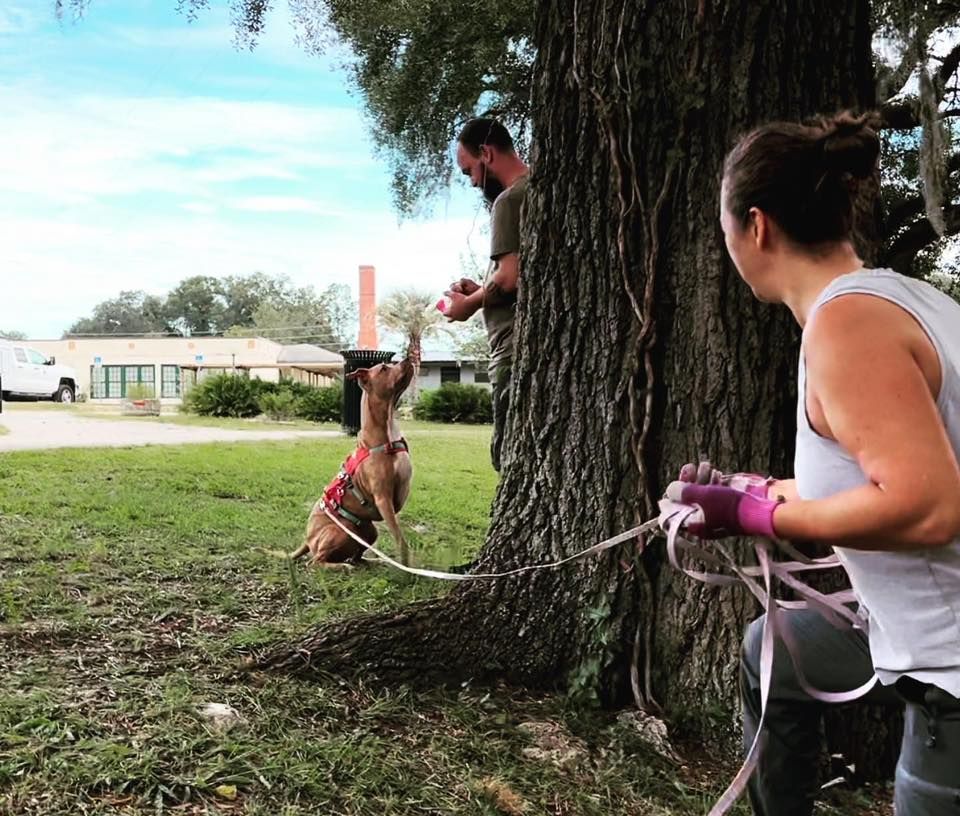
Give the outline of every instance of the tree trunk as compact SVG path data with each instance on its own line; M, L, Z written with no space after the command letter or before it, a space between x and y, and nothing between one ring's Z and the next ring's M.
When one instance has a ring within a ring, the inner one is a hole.
M661 3L632 0L554 0L542 3L536 28L533 175L527 205L510 424L502 474L479 571L495 571L560 558L655 514L655 500L680 465L706 452L719 467L791 474L798 333L787 310L757 303L724 253L718 208L721 164L736 135L756 123L874 103L867 0L725 0ZM722 711L731 736L736 696L736 664L742 628L758 611L747 593L706 588L665 566L662 544L651 542L640 559L630 547L562 569L460 586L445 598L391 616L347 622L265 657L259 666L296 666L305 671L357 671L402 679L449 680L497 675L523 684L567 687L620 701L630 692L630 666L638 655L638 696L656 698L668 711L708 726L711 712Z

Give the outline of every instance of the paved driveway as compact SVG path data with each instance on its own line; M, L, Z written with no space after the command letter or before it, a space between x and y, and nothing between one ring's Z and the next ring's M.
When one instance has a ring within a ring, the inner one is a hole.
M61 410L16 410L4 405L4 410L0 417L0 424L8 429L9 433L0 436L0 452L20 450L87 447L121 447L151 445L175 445L197 443L246 441L300 438L335 437L340 435L335 431L265 430L237 430L208 427L181 425L150 420L146 421L92 418Z

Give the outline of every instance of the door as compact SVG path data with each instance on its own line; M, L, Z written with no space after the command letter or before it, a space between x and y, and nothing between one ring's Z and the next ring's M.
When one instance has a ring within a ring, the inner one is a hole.
M35 370L36 366L30 362L26 349L20 346L13 346L13 365L9 384L4 381L4 389L15 392L26 394L37 394L38 382L38 376Z
M59 376L54 366L49 365L47 357L40 352L32 348L26 348L27 357L34 370L36 393L46 396L52 396L59 387Z

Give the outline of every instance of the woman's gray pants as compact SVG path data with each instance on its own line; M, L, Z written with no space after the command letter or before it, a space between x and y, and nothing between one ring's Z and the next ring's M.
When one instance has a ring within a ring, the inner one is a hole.
M876 686L862 702L906 704L904 737L896 773L895 800L897 816L960 816L960 700L935 687L904 678L894 687ZM798 684L790 657L781 640L776 643L770 693L758 764L748 789L754 812L760 816L810 816L819 786L817 776L820 748L820 720L825 705L809 697ZM837 629L814 610L783 610L779 616L780 623L791 628L801 653L796 656L809 683L820 690L838 692L853 689L865 683L873 673L866 633L855 629ZM760 646L763 617L748 625L743 644L740 681L743 707L745 751L752 744L760 719Z

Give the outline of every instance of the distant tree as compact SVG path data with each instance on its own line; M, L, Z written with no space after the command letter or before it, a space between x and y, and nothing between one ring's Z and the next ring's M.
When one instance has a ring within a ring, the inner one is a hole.
M10 340L26 340L27 336L25 333L13 330L8 331L6 330L0 330L0 338Z
M224 325L227 311L224 282L212 276L192 276L181 281L167 296L164 308L168 323L182 335L222 333L228 326Z
M342 284L331 284L321 292L320 299L325 305L334 335L340 348L351 344L351 338L355 336L358 323L358 314L357 303L352 297L349 286Z
M88 318L81 318L68 328L64 335L80 334L140 335L150 333L167 334L172 332L166 319L163 299L139 291L122 291L117 298L103 301L94 307L92 316Z
M258 308L265 303L274 302L283 297L284 293L292 290L293 286L288 277L284 276L272 277L262 272L256 272L243 276L231 276L222 280L222 287L224 302L224 309L222 317L222 324L225 329L232 327L250 327L254 325L254 316Z
M318 295L313 287L293 288L288 282L278 288L255 308L250 325L235 325L225 333L229 336L238 336L255 332L260 335L285 343L311 343L335 350L342 348L348 344L348 335L356 310L348 287L340 284L331 285Z

